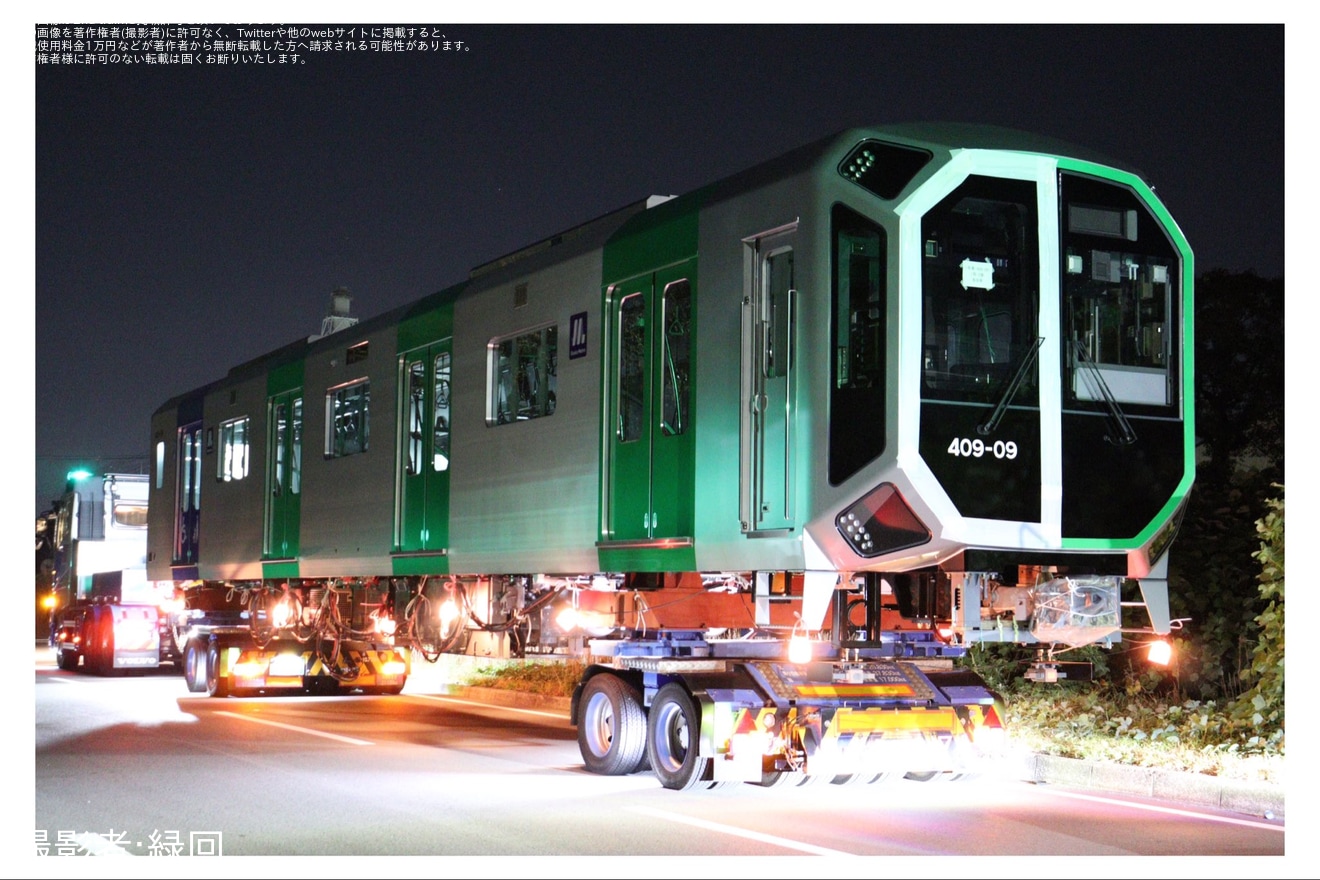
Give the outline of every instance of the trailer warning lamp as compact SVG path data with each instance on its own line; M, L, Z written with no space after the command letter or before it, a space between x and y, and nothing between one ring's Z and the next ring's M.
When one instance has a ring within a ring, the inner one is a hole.
M390 659L384 662L381 669L381 676L401 676L406 674L408 668L406 660L402 656L396 652Z
M394 636L397 630L397 622L387 614L378 615L373 611L372 617L375 632L383 636L388 637Z
M255 679L265 677L273 664L281 659L278 655L274 661L260 654L250 655L244 654L232 667L232 675L238 679ZM298 658L300 670L302 665L301 658Z
M569 632L579 626L581 622L579 614L577 609L571 606L564 606L555 616L555 624L564 632Z
M974 732L971 737L977 752L984 757L1003 755L1008 749L1008 736L997 711L993 706L986 706L980 724L974 727Z
M458 619L459 614L457 605L453 599L448 599L440 604L438 611L438 617L443 629L447 631L454 621Z
M791 663L798 664L804 664L810 662L813 657L813 649L811 641L806 635L796 634L790 637L788 652L788 658Z
M285 599L281 599L272 610L271 621L274 627L281 629L290 625L294 616L294 612L289 602Z
M1164 640L1158 640L1150 643L1147 656L1148 661L1156 665L1163 666L1167 666L1172 657L1172 649L1170 644Z

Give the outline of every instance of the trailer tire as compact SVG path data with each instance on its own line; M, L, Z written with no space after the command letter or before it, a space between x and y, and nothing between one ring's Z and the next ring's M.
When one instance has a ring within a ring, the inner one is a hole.
M709 782L710 757L699 757L699 734L701 727L699 709L681 683L671 682L660 689L650 709L647 734L647 755L654 772L664 787L673 790L691 790Z
M764 771L759 782L755 783L764 788L779 788L797 784L802 775L789 771Z
M199 640L194 639L188 641L184 651L184 677L188 692L199 693L207 691L208 687L206 670L208 666L207 651L206 646Z
M925 782L933 781L941 778L941 771L935 771L910 771L906 773L903 778L910 781Z
M220 662L220 650L218 645L211 643L208 648L206 655L206 668L205 677L206 691L209 697L222 698L229 696L230 689L229 680L221 677L219 672Z
M591 772L603 775L628 775L639 770L647 759L647 722L640 696L634 687L614 674L602 673L594 676L584 686L578 730L578 744L586 768Z
M100 636L100 625L101 619L99 607L92 607L84 610L79 628L79 632L81 636L81 652L84 659L83 667L86 674L101 675L101 665L98 658L99 651L98 644Z
M101 676L108 676L114 674L114 643L113 614L109 608L98 606L92 609L91 626L91 634L85 649L90 673Z

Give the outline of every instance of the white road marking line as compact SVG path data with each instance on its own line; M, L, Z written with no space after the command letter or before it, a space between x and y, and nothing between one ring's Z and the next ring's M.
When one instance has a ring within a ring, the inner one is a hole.
M565 720L568 716L562 712L553 712L502 705L495 703L469 700L443 695L417 694L404 694L415 698L440 702L451 702L491 709L498 709L560 720Z
M1045 786L1038 790L1058 796L1109 804L1117 804L1139 809L1179 816L1204 819L1205 820L1256 828L1275 830L1281 832L1285 830L1284 826L1262 821L1213 815L1197 811L1129 801L1118 798L1097 796L1059 790Z
M372 742L317 730L254 717L248 715L222 710L215 713L216 714L256 723L321 737L355 745L369 746L374 744Z
M745 838L772 845L816 855L829 856L854 856L854 854L791 840L785 838L703 820L650 808L636 806L628 808L633 812L641 813L661 819L690 825L722 833Z

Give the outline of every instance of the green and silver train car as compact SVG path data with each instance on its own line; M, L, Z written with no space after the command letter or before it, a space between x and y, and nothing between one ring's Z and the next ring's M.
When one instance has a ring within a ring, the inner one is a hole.
M1045 650L1121 640L1123 630L1168 633L1166 575L1169 546L1193 478L1192 253L1170 214L1138 172L1072 146L1006 129L931 124L848 130L686 195L641 201L476 268L465 281L405 307L272 352L165 404L154 414L149 569L151 578L245 598L250 626L284 626L279 598L295 597L299 619L323 612L325 590L339 595L352 634L380 626L384 644L489 654L563 645L570 632L547 614L556 603L595 613L593 654L626 655L605 645L664 630L705 630L703 644L787 627L816 638L815 658L902 656L918 632L935 638L940 656L986 640L1039 644ZM702 612L665 618L666 596L701 597ZM650 672L638 689L643 712L669 677ZM715 594L742 602L728 619L713 616ZM429 625L438 605L457 596L459 615ZM1133 625L1123 610L1141 605L1150 619Z

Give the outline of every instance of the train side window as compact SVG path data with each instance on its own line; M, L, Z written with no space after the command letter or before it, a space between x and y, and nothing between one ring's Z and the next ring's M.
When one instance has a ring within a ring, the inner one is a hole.
M244 417L221 423L219 427L219 454L217 458L217 480L225 482L240 480L248 476L250 465L249 443L250 417Z
M330 459L364 452L368 449L370 384L368 380L361 380L332 388L326 394L326 424L325 455Z
M666 435L685 434L689 421L689 400L691 357L691 293L689 280L685 279L666 285L663 296L663 330L662 429Z
M437 354L434 364L434 382L433 399L434 403L432 465L433 470L438 472L447 470L449 466L450 442L450 401L451 355L447 352Z
M619 306L619 331L618 350L619 354L618 385L619 440L624 443L636 441L642 437L642 427L645 416L646 360L645 337L645 299L642 293L632 293L622 299Z
M487 425L492 426L553 415L556 405L557 363L557 326L553 325L512 336L493 339L488 344L488 372Z
M881 227L839 204L832 213L833 241L831 345L833 349L829 431L829 480L833 486L841 483L884 451L886 443L885 427L887 304L887 236Z
M421 473L424 450L425 410L425 362L417 361L408 365L408 424L406 473L411 476Z
M292 401L291 420L290 427L292 434L289 452L290 458L288 470L288 482L290 494L300 495L302 434L303 420L303 397L297 397Z
M271 488L274 495L279 496L287 490L292 495L300 494L302 411L302 397L297 397L292 400L282 399L271 407L271 424L274 435L271 439L269 455L272 459Z

